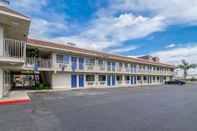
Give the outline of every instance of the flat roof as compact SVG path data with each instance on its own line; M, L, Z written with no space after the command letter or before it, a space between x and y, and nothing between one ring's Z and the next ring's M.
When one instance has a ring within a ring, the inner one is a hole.
M63 44L62 44L51 42L39 40L29 38L27 42L28 42L28 44L32 46L36 46L41 47L54 49L68 51L74 53L86 55L101 58L115 60L119 61L130 62L144 64L149 64L159 66L167 67L171 68L175 68L175 66L171 64L160 62L155 62L147 60L140 58L135 58L129 57L118 55L106 53L98 51L86 49L76 47Z

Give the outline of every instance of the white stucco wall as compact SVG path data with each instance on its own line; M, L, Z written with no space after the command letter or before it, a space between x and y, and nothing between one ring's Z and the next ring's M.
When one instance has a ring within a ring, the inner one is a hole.
M70 81L70 74L63 73L61 72L56 72L58 73L53 73L52 76L52 88L55 89L69 89L71 84L70 83L71 79Z

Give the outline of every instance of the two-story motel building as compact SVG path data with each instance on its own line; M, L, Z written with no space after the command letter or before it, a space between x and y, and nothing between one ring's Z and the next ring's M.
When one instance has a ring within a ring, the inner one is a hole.
M173 76L174 66L169 64L161 63L157 57L146 56L138 58L132 58L110 54L96 51L78 48L75 46L68 44L66 45L32 39L28 38L29 27L31 20L27 17L9 8L5 0L1 0L0 3L0 97L6 96L11 89L25 89L28 87L34 88L35 84L40 83L45 83L53 89L69 89L98 88L121 87L129 87L145 85L161 84L168 80L172 79Z

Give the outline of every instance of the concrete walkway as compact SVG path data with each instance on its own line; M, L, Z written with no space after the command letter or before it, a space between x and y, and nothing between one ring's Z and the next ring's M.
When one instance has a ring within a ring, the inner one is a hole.
M1 99L0 100L0 105L5 104L25 104L30 102L31 100L27 93L29 92L25 91L12 91L8 94L9 95Z

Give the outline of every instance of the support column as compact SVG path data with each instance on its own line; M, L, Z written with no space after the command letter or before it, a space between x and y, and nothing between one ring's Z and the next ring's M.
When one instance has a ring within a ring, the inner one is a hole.
M4 32L3 27L4 26L0 25L0 56L3 56L3 49L4 45L3 47L4 43L3 45L4 37Z
M144 85L144 75L142 75L141 78L140 84L143 85Z
M3 96L3 88L4 90L3 85L3 71L4 70L0 69L0 98L4 97Z
M94 75L95 79L94 83L97 89L98 88L100 87L99 80L99 75L97 74Z
M3 49L4 45L3 47L4 43L3 45L4 38L4 34L3 27L4 26L0 25L0 56L3 56ZM3 96L3 71L0 67L0 98L4 97Z

